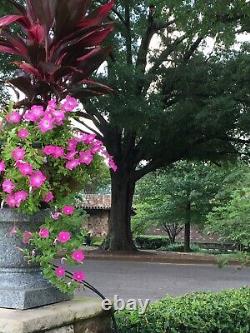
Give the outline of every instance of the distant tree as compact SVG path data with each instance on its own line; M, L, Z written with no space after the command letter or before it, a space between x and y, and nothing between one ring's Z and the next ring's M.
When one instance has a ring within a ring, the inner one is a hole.
M184 226L185 230L184 243L185 251L190 251L190 230L191 224L198 224L203 225L207 214L213 207L212 201L219 190L226 173L225 169L210 164L200 163L194 163L182 161L175 164L173 167L150 174L144 178L138 183L137 190L137 213L136 220L143 224L146 220L147 225L154 224L161 226L167 233L171 242L174 242L176 237Z
M207 230L220 236L225 241L231 242L244 247L250 247L250 170L249 166L240 166L226 178L221 189L215 199L215 206L212 211L208 214L207 221Z

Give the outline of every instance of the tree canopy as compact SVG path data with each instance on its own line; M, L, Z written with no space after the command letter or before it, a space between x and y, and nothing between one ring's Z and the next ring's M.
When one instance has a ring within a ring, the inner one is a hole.
M213 233L219 234L224 241L233 242L246 248L250 248L250 237L249 239L250 231L250 171L248 165L243 165L234 170L225 180L219 192L216 197L215 206L212 211L208 215L207 226L207 230Z

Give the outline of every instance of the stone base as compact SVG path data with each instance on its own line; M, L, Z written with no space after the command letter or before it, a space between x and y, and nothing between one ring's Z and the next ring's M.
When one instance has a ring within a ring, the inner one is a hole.
M65 294L61 292L50 284L47 280L44 279L39 269L19 269L17 272L13 269L0 270L0 308L4 308L25 310L72 299L70 295Z
M81 298L63 302L38 308L23 311L19 310L4 309L0 309L0 333L111 333L111 313L102 310L101 301L93 298Z

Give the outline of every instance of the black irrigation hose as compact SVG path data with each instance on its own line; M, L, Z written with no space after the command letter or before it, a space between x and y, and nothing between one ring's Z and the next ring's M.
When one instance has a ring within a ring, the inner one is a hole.
M80 283L100 297L103 300L107 299L106 298L103 294L96 289L96 288L86 281L82 281L84 282L80 282ZM112 311L111 316L113 324L113 333L119 333L115 317L114 312L115 311ZM66 277L72 278L73 276L74 275L70 272L66 270ZM59 267L58 266L54 264L53 265L53 266L55 269Z

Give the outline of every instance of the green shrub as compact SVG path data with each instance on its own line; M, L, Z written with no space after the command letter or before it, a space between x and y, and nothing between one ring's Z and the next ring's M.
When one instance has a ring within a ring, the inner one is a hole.
M137 311L126 311L116 314L120 333L212 333L250 333L250 288L243 288L241 289L229 290L217 293L206 292L190 294L182 297L176 298L168 297L150 305L144 315L139 315Z
M154 250L159 249L159 248L168 246L170 242L169 241L168 237L164 236L155 236L139 235L141 236L137 236L135 239L136 244L139 248L144 249Z

